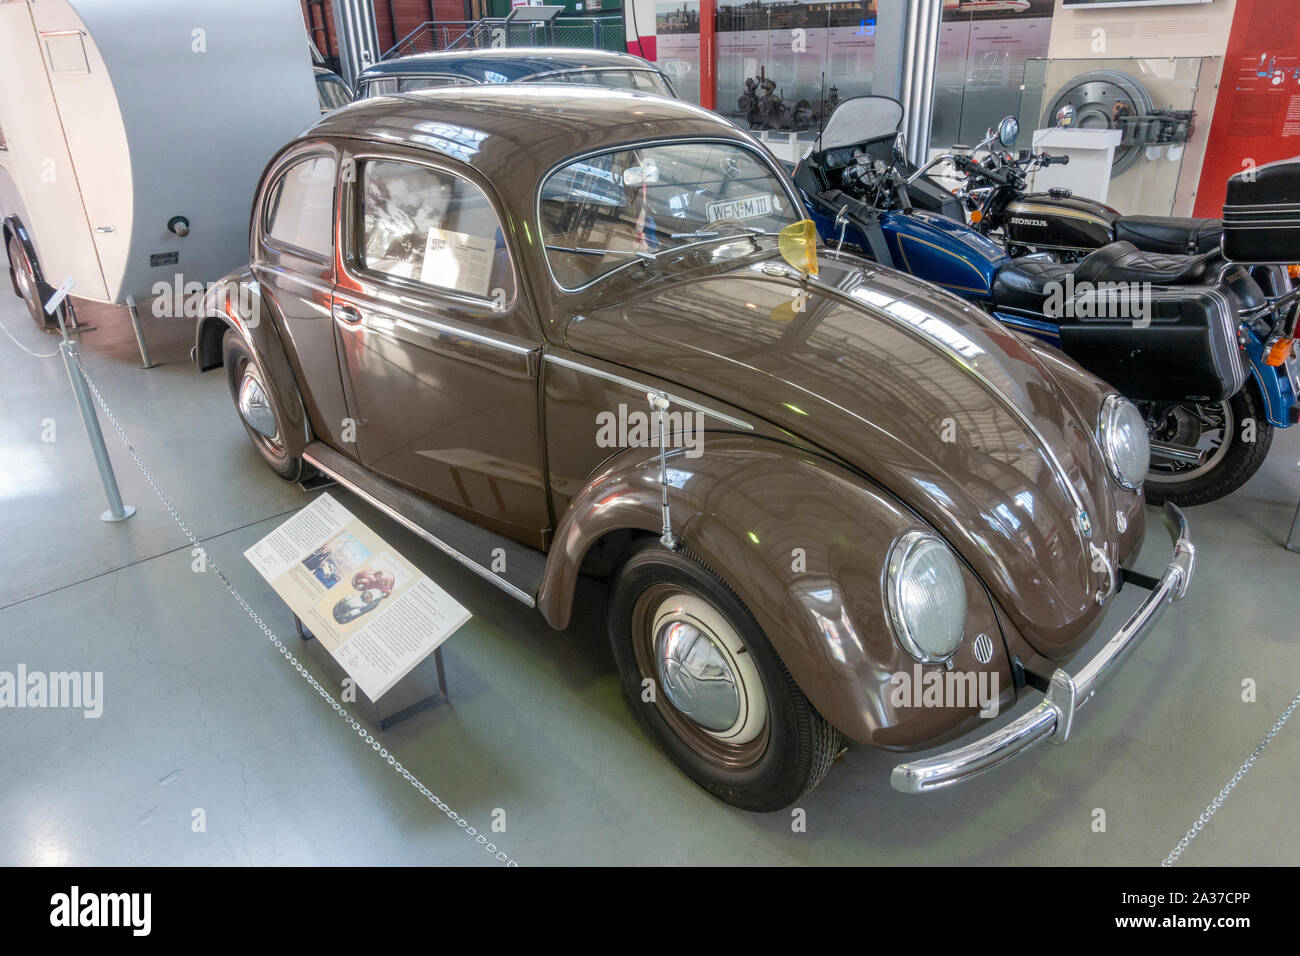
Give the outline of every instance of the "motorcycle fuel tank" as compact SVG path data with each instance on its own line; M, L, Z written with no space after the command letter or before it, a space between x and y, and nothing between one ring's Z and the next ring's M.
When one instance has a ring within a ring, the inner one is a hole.
M1118 211L1099 202L1078 198L1056 198L1046 193L1032 193L1008 204L1005 213L1004 233L1009 244L1039 249L1093 250L1114 241L1114 221L1120 215Z

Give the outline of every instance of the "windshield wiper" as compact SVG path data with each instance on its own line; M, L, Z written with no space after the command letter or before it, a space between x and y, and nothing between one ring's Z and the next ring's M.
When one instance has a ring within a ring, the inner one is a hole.
M577 254L601 256L602 257L608 254L634 255L640 258L643 263L650 263L656 261L656 254L637 250L605 249L586 247L577 247L548 244L544 247L549 250L560 251Z
M724 231L699 229L689 233L676 233L669 236L673 239L685 239L692 238L705 239L733 235L733 233ZM732 225L728 229L740 230L738 238L747 235L754 238L771 235L768 231L757 227Z

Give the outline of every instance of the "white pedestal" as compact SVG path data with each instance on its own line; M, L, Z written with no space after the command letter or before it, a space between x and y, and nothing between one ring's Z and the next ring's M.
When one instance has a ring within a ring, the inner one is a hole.
M1048 166L1034 171L1028 188L1036 192L1044 192L1053 187L1064 187L1072 190L1075 195L1105 202L1110 184L1114 150L1121 140L1122 132L1117 130L1050 128L1035 131L1032 138L1032 147L1035 152L1045 151L1052 155L1065 155L1070 157L1068 164Z

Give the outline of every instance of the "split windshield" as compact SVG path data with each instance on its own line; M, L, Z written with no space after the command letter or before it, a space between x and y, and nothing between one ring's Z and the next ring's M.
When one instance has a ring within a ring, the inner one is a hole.
M690 142L623 149L579 159L555 171L542 185L540 203L541 231L551 269L561 288L577 289L630 262L645 261L682 246L755 234L773 234L800 218L779 175L760 156L732 143Z

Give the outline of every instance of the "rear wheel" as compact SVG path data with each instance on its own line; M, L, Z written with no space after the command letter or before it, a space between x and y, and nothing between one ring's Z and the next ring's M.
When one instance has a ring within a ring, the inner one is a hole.
M7 252L10 265L11 279L16 292L24 301L33 320L43 331L49 324L42 305L39 285L34 264L29 260L23 247L17 236L13 235L9 240Z
M1146 499L1154 505L1168 501L1181 506L1202 504L1228 495L1252 477L1266 458L1273 436L1273 426L1268 422L1261 399L1253 383L1249 382L1229 400L1213 403L1138 402L1146 419L1152 441L1173 446L1179 450L1204 452L1200 464L1178 462L1154 457L1145 483Z
M650 539L635 548L616 574L609 605L608 624L614 656L631 706L665 752L695 782L719 798L743 809L762 812L784 809L816 786L827 772L839 748L839 735L803 695L747 609L723 582L701 564Z
M301 458L289 455L284 439L284 417L277 405L274 393L268 388L263 374L242 338L231 328L225 334L223 341L223 362L232 396L242 423L259 454L276 473L288 480L296 480L302 475L303 465Z

